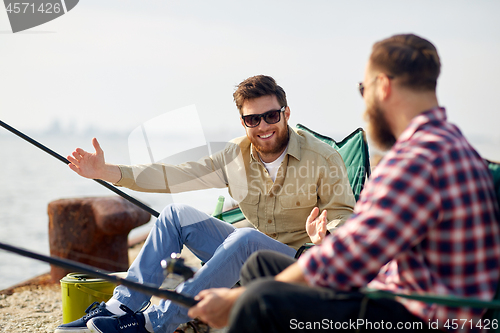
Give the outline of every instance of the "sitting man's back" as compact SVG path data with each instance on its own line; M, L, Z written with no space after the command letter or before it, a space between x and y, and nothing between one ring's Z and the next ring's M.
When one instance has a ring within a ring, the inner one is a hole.
M447 122L444 109L436 108L414 117L408 128L404 131L393 148L374 171L372 178L356 208L355 216L344 229L340 230L337 241L343 244L353 241L366 248L361 252L373 254L363 263L370 266L387 264L382 270L372 272L377 277L367 285L379 289L387 289L399 292L428 292L433 294L462 296L488 300L492 299L499 277L500 242L499 238L498 211L490 173L484 161L467 142L457 127ZM401 299L416 316L442 320L449 318L481 318L482 309L454 308ZM372 237L378 240L371 242Z

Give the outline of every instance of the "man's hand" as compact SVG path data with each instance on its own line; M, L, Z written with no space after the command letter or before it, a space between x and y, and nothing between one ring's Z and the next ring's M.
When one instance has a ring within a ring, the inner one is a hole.
M198 318L204 322L208 323L211 327L220 328L227 326L230 312L233 305L240 295L245 291L245 287L240 287L232 289L220 288L203 290L194 298L200 302L188 310L188 315L193 318Z
M311 240L311 242L317 245L321 244L326 235L327 229L326 227L327 223L327 211L325 210L318 216L319 212L319 208L315 207L311 212L306 221L306 230Z
M299 266L297 262L295 262L280 273L279 274L275 276L275 280L278 281L288 283L304 284L307 285L307 282L301 268Z
M189 309L188 314L191 318L198 318L209 325L214 328L221 328L227 326L231 310L234 304L241 295L246 291L246 287L241 287L232 289L222 288L218 288L203 290L194 298L200 302ZM307 284L301 269L296 262L275 277L274 280L289 283Z
M95 179L102 179L114 183L118 182L121 178L121 172L118 166L105 163L104 154L96 138L92 138L92 143L96 153L90 153L78 147L70 156L66 156L70 162L69 167L81 176L86 178Z

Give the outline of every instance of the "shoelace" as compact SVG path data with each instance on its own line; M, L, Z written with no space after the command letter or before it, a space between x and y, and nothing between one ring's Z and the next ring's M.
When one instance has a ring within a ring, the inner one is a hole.
M85 320L95 314L102 312L102 308L98 302L93 302L85 311L86 315L83 317L84 319Z
M135 311L133 311L129 308L123 304L120 305L120 309L127 313L125 315L118 317L119 327L122 330L126 329L126 328L135 326L139 325L138 320L137 320L135 315L139 313L142 313L150 306L151 302L149 301L145 301L141 306L139 310Z

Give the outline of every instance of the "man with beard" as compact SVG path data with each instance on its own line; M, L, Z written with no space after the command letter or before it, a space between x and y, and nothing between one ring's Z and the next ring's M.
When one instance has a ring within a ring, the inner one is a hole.
M95 138L93 142L96 152L91 154L78 148L69 159L71 169L85 177L105 180L134 190L170 193L211 188L228 188L231 196L237 200L244 215L258 229L246 228L239 229L186 205L173 204L163 210L140 253L128 271L127 280L160 286L164 278L160 262L175 252L180 252L184 244L206 264L193 277L176 290L194 296L202 290L213 287L230 287L237 283L241 266L252 253L261 249L273 250L290 257L294 256L296 249L306 242L320 243L327 231L331 231L350 216L355 202L342 159L334 149L302 131L296 131L288 126L290 112L284 91L271 77L260 75L248 79L239 84L233 96L241 116L241 122L246 131L246 136L234 140L222 151L197 162L190 162L179 165L155 164L144 166L118 166L105 163L103 152ZM160 306L153 306L145 312L140 311L141 305L151 297L122 286L117 286L112 299L88 311L88 315L74 322L57 327L56 332L87 332L87 327L93 332L173 332L179 324L188 321L187 309L162 299Z
M355 207L355 213L347 222L324 240L322 244L311 249L297 261L269 251L259 252L250 257L240 273L244 287L230 290L220 289L205 290L196 297L201 301L188 312L191 317L199 317L215 326L230 325L229 332L275 332L335 329L375 331L419 331L435 328L442 330L479 331L488 329L482 308L452 307L406 299L367 299L358 289L366 287L402 293L426 293L478 299L489 301L494 297L500 274L499 260L500 252L499 209L493 186L493 180L485 162L469 144L457 127L447 122L445 109L439 106L436 95L436 85L440 70L440 59L434 46L428 41L412 34L394 36L374 44L365 72L365 79L358 87L367 107L365 115L373 141L380 147L391 148L372 174Z

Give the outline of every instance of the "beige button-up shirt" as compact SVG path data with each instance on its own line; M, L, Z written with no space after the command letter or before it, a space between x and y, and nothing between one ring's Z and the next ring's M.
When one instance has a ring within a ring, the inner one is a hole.
M280 167L274 183L247 136L234 139L221 151L198 161L174 165L157 163L145 165L126 166L120 165L122 178L116 185L139 191L150 192L176 193L194 190L228 187L230 195L237 201L244 215L257 229L271 237L296 249L310 240L305 229L305 222L312 209L317 207L328 212L328 223L327 228L331 232L352 214L355 202L342 158L336 150L303 131L289 128L290 137L286 155Z

